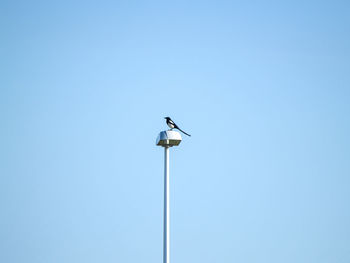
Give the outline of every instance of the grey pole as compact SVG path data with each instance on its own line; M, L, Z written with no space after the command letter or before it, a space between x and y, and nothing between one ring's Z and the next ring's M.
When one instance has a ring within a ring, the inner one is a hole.
M164 215L163 250L163 263L170 263L170 193L169 170L169 149L170 147L179 145L182 139L180 133L170 130L168 131L164 131L159 134L156 143L156 145L164 147Z
M164 159L165 163L164 164L164 224L163 251L163 263L170 263L170 192L169 171L169 146L165 146L164 149L164 154L165 152Z

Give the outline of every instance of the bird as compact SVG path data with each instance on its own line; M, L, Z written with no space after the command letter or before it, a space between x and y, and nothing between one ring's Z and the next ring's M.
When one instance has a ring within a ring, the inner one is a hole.
M185 132L178 127L174 122L175 121L172 121L170 117L164 117L165 120L166 118L166 124L170 127L171 131L173 129L177 129L183 133L188 136L192 136L191 135Z

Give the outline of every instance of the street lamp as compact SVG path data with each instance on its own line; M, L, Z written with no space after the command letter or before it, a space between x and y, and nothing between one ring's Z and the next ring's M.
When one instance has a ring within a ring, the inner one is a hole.
M164 147L164 219L163 242L163 263L170 263L170 197L169 170L169 148L173 146L178 146L182 140L180 132L170 130L166 131L161 131L157 138L156 145Z

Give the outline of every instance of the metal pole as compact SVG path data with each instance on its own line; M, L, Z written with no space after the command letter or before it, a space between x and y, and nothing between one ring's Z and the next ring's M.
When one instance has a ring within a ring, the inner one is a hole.
M164 226L163 247L163 263L170 263L170 198L169 200L170 194L169 173L169 147L165 146L167 147L164 147L165 151L164 176Z

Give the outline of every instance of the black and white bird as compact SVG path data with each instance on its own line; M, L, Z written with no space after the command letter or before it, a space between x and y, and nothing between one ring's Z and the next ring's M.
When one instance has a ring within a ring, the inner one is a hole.
M191 135L187 133L182 130L172 121L170 117L165 117L166 121L166 124L172 129L170 130L175 129L177 129L183 133L188 136L192 136Z

